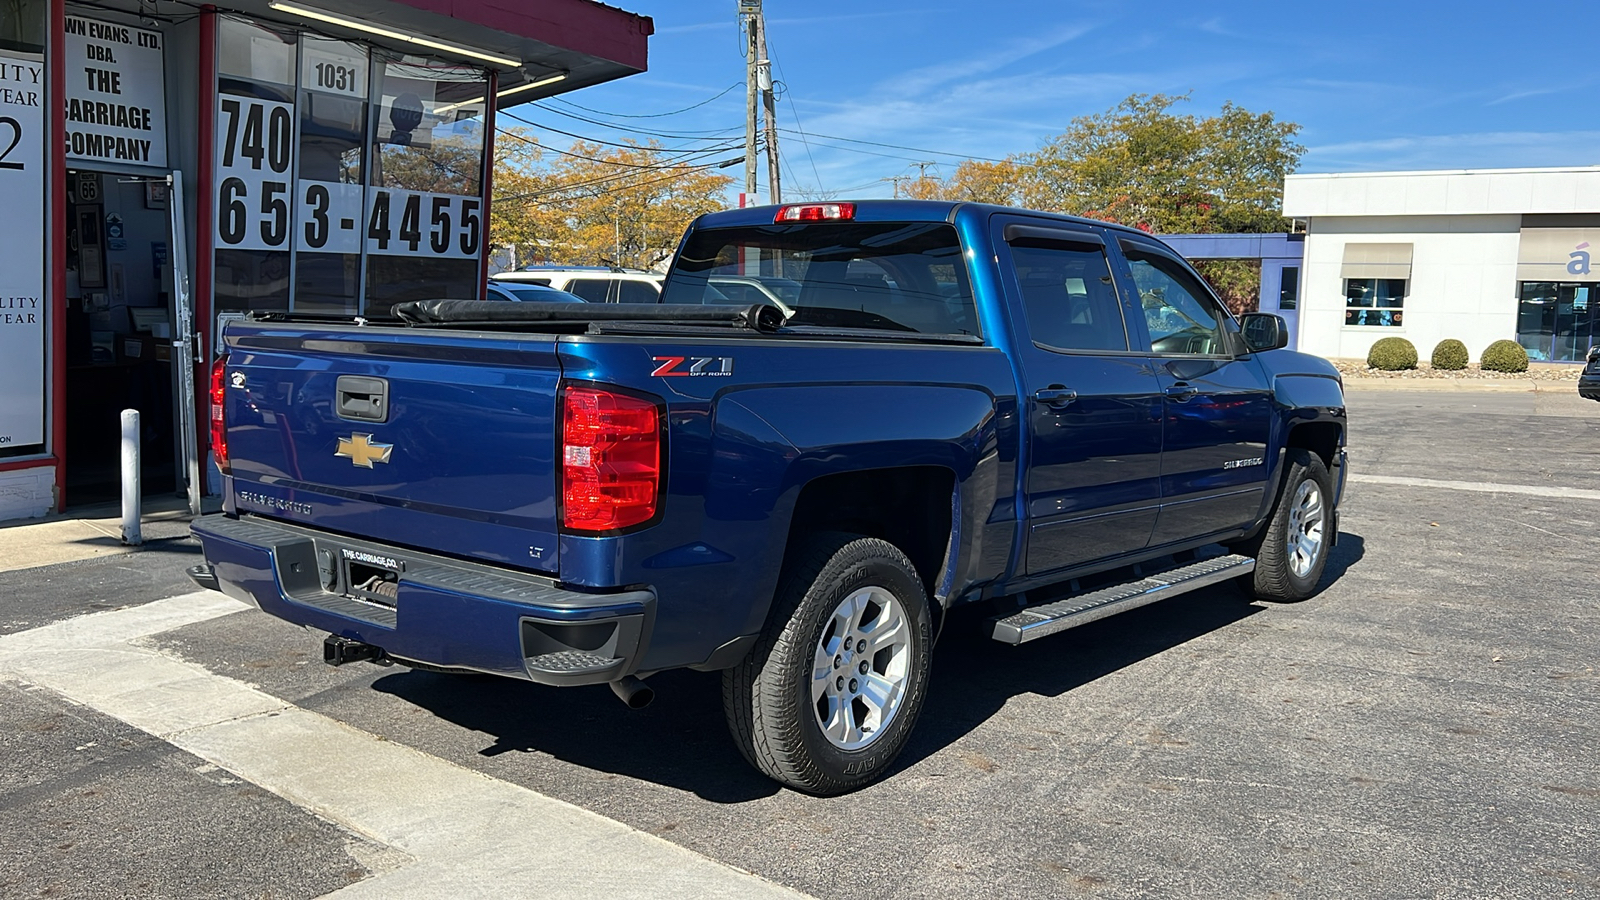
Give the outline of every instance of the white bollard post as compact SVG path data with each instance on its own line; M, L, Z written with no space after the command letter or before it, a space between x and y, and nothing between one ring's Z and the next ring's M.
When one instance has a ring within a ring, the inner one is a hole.
M122 544L136 546L142 543L140 507L140 414L138 410L126 409L121 412L121 475L122 497Z

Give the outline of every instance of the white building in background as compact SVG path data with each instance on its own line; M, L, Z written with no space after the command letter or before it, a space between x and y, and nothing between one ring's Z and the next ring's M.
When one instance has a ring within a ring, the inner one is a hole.
M1600 343L1600 261L1590 262L1600 250L1600 166L1596 167L1291 175L1286 180L1283 208L1285 216L1308 221L1300 308L1300 349L1328 357L1364 357L1375 341L1388 335L1408 338L1425 360L1439 341L1450 337L1464 341L1474 360L1493 340L1519 340L1533 360L1580 361L1591 343Z

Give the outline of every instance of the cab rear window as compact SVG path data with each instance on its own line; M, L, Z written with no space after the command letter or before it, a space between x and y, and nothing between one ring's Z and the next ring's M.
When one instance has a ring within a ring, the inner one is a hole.
M690 235L663 289L662 302L676 304L770 304L784 311L787 325L870 329L937 334L978 335L977 317L957 232L946 223L838 223L826 222L696 230Z

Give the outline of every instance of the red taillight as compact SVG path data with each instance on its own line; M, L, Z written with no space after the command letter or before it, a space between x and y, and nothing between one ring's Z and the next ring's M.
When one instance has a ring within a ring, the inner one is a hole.
M563 391L562 418L562 529L571 531L610 532L647 522L656 516L661 481L662 447L659 413L656 404L632 396L597 388L569 386Z
M216 463L224 474L230 473L225 420L226 355L216 359L212 365L210 383L210 444Z
M780 208L775 217L775 223L794 222L839 221L853 220L855 211L855 203L816 203L785 206Z

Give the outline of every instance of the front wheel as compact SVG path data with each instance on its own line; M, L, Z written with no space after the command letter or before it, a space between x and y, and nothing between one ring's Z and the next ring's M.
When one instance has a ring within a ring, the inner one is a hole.
M882 776L905 746L926 694L931 648L930 615L926 592L912 564L898 548L882 540L832 533L812 541L790 567L782 583L766 630L746 661L724 673L723 694L729 729L747 760L770 777L790 787L820 795L837 795L857 789Z
M1250 585L1253 594L1260 599L1293 602L1308 598L1315 592L1324 570L1333 535L1333 492L1331 478L1320 458L1310 451L1296 448L1288 451L1284 481L1267 526L1249 548L1241 548L1241 552L1253 551L1257 561Z

